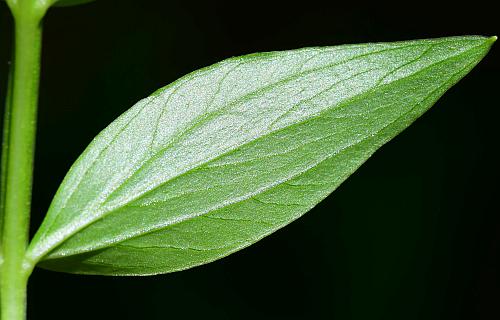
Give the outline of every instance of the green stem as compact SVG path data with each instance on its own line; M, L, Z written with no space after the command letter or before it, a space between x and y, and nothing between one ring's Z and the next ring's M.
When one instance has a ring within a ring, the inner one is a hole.
M40 65L41 41L41 22L42 12L34 6L34 2L20 0L11 5L15 23L15 42L13 66L11 82L11 92L8 96L4 124L4 141L2 147L2 191L1 195L3 216L2 253L2 260L0 279L0 300L1 318L5 320L22 320L26 318L26 297L27 281L33 267L25 261L24 256L28 240L35 139Z

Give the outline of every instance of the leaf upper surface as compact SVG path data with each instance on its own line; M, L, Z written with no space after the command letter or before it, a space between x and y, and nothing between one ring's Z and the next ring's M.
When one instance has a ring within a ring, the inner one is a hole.
M399 133L433 105L440 96L474 67L487 52L494 40L482 37L470 36L401 42L314 48L257 54L229 59L186 76L139 102L99 134L72 167L59 189L44 221L28 250L27 259L49 269L78 273L120 275L158 274L185 269L218 259L249 245L298 218L327 196L381 146Z

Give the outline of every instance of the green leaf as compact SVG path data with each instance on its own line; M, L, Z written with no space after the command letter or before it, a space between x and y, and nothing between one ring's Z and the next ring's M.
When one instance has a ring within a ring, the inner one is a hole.
M440 96L474 67L485 55L495 39L475 36L403 42L339 46L257 54L229 59L186 76L138 103L99 134L73 166L56 194L46 218L29 248L26 259L49 269L74 273L116 275L138 275L173 272L213 261L250 245L303 215L334 190L381 146L395 136L431 107Z
M54 6L62 6L60 7L67 6L71 6L84 4L95 1L96 0L53 0Z
M79 5L84 4L95 1L96 0L49 0L47 1L43 0L39 0L39 3L45 8L44 10L51 6L62 7ZM5 1L7 0L2 0Z

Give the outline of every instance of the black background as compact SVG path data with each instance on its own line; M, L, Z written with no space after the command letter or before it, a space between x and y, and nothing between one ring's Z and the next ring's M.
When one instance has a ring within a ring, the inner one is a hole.
M122 278L71 275L35 270L29 288L29 319L447 319L500 319L500 220L498 212L498 177L500 63L498 43L479 65L412 126L385 146L333 194L302 218L251 247L214 263L182 272L154 277ZM497 10L492 3L473 1L465 4L433 2L372 3L303 1L299 3L264 1L210 1L199 3L185 1L99 0L85 6L51 9L45 20L42 76L33 205L32 232L39 225L54 193L69 167L95 135L138 100L187 73L231 56L255 52L340 44L399 40L469 34L498 35L500 24ZM12 25L6 5L0 3L0 98L4 98L12 38Z

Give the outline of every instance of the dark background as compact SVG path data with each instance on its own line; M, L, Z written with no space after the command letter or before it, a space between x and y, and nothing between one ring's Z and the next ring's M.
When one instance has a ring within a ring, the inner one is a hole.
M154 277L122 278L66 275L37 269L31 278L28 305L29 319L253 319L500 319L500 220L498 206L498 190L500 50L497 43L488 56L463 80L412 126L385 146L331 196L302 218L249 248L214 263L182 272ZM492 4L479 1L449 5L437 2L402 2L398 4L303 1L297 4L266 1L211 1L196 3L185 1L99 0L80 7L50 9L45 22L42 76L33 205L32 232L39 225L54 193L69 167L96 134L137 101L188 72L232 56L256 52L315 46L473 34L492 35L500 33L498 11ZM12 24L5 4L0 3L0 99L4 99L10 51Z

